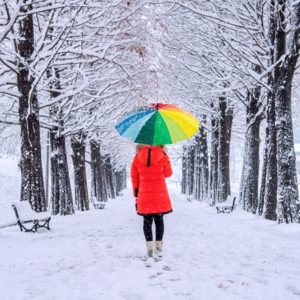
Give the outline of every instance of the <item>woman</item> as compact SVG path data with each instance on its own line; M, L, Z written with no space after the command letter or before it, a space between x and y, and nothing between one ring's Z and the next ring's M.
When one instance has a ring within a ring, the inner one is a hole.
M162 252L164 227L163 215L172 212L172 207L165 180L166 177L170 177L172 174L172 170L168 156L165 152L163 146L157 146L137 145L137 153L133 160L131 168L131 177L134 196L136 198L136 206L137 214L141 215L144 219L143 228L146 241L147 251L148 256L153 256L154 250L156 250L160 256ZM153 242L152 225L154 219L156 230L156 241Z

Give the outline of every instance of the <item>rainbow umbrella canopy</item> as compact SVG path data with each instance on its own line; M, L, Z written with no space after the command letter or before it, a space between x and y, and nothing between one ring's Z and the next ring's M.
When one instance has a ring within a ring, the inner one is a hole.
M132 111L124 116L118 123L115 128L116 128L120 135L136 143L151 145L160 145L173 144L191 138L200 128L200 121L195 118L192 114L174 105L157 103L146 107L142 107Z

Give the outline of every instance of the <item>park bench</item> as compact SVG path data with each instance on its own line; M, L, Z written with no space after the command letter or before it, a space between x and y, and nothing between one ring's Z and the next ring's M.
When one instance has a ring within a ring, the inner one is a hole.
M231 206L216 206L217 212L218 213L230 213L234 210L235 206L236 196L235 198L234 196L233 201Z
M31 209L29 203L26 201L22 201L24 202L14 203L12 206L13 209L17 220L17 225L19 225L21 231L28 232L35 232L40 228L45 228L50 231L50 225L49 225L51 218L50 214L45 212L46 213L39 213L35 212Z
M105 202L101 202L97 201L99 202L94 202L94 208L97 209L104 209L105 207Z
M100 201L94 197L93 198L92 196L91 201L95 209L104 209L105 207L106 202L104 201Z

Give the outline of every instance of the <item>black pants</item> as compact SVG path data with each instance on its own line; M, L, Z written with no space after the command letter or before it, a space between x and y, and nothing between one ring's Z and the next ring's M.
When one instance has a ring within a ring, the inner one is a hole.
M148 216L144 216L144 221L143 228L146 241L153 241L152 226L153 221L154 219L156 230L156 241L162 241L164 232L164 225L163 216L162 214L158 214L156 215Z

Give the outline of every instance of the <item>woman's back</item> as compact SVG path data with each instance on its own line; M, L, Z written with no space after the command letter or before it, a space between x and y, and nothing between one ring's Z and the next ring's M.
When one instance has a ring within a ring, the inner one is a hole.
M131 169L131 177L134 191L138 190L137 197L138 195L137 204L137 213L142 215L153 214L162 214L171 212L172 208L165 181L165 177L170 177L172 174L172 170L168 156L160 146L144 146L139 149L138 152L133 161Z

